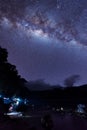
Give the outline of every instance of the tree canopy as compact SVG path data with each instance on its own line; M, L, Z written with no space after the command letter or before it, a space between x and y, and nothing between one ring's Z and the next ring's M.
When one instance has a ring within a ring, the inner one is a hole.
M25 79L21 78L21 76L19 75L15 65L10 64L7 59L8 58L8 54L7 50L1 47L0 48L0 93L3 93L7 95L19 94L24 95L26 94L26 91L28 93L27 89L24 84L27 82Z

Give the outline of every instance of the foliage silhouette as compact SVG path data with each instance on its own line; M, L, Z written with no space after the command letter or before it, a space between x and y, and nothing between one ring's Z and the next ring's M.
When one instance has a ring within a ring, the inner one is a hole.
M10 64L7 59L8 57L8 53L6 49L0 47L0 93L4 93L6 95L13 95L13 94L25 96L27 94L28 96L28 92L29 92L27 88L25 87L25 83L28 82L24 79L20 77L22 76L19 75L15 65Z

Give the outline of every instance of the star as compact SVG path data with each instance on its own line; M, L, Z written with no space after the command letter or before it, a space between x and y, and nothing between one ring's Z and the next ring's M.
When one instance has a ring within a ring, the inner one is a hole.
M83 76L84 78L82 82L86 82L86 79L87 75L85 69L86 71L87 47L87 13L87 1L85 0L74 0L76 1L70 0L17 0L9 1L11 0L6 1L2 0L0 2L0 45L8 49L9 53L9 61L13 63L17 66L20 73L25 77L32 80L41 78L46 80L48 82L55 84L62 82L62 81L66 76L67 75L71 75L75 73L76 73Z

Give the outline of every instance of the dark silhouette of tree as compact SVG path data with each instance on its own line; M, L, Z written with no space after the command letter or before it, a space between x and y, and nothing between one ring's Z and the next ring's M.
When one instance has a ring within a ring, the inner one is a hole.
M22 78L21 77L18 73L17 69L16 71L16 66L12 65L13 64L8 63L7 58L8 58L8 54L7 50L0 47L0 92L5 94L7 95L18 94L22 93L20 94L25 95L28 90L25 86L24 84L26 83L26 80Z
M6 49L0 47L0 63L7 62L8 53Z
M71 87L80 79L80 75L73 75L69 77L64 80L64 85L67 87Z

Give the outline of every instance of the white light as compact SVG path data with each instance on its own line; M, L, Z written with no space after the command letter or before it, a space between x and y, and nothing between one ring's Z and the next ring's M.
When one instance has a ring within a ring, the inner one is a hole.
M4 115L8 115L10 118L15 118L22 117L24 115L20 112L13 111L15 112L5 113L4 114Z
M63 111L63 107L61 107L61 111Z
M34 34L38 36L41 35L42 35L42 30L34 30Z
M40 29L37 30L31 30L31 33L37 37L46 38L49 36Z

